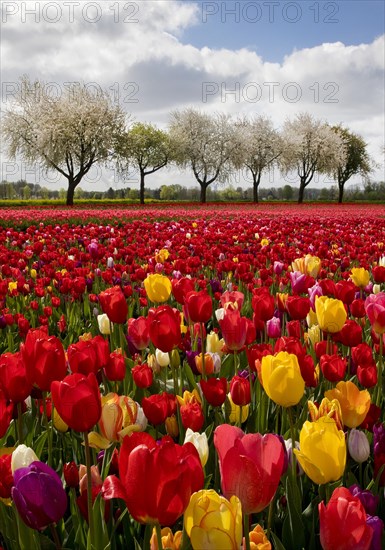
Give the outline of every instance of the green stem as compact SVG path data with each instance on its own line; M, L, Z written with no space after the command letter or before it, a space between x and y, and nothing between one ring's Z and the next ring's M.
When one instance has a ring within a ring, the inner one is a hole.
M50 530L55 544L56 550L62 550L62 546L56 529L54 524L50 524Z
M159 523L156 523L155 526L157 538L158 544L158 550L163 550L162 539L161 531L161 527Z
M382 381L383 359L383 336L381 333L379 336L379 356L378 373L377 390L376 405L379 406L381 405L382 395Z
M273 519L274 515L275 501L275 495L270 503L268 514L268 521L267 534L267 538L270 539L270 535Z
M200 323L200 331L201 343L202 363L202 377L205 381L207 377L208 376L206 376L205 361L205 354L204 335L204 327L203 323Z
M292 472L293 482L296 482L296 457L294 452L296 440L295 429L294 421L293 420L292 411L291 407L288 407L287 410L290 426L290 430L292 445L292 449L291 462Z
M249 516L248 514L244 514L243 519L243 527L245 542L245 550L250 550L250 546L249 527Z
M47 432L48 446L48 462L47 462L49 466L52 466L52 430L51 430L48 422L47 409L46 404L47 392L42 392L43 406L44 419L43 420L45 428ZM52 424L51 422L51 426L52 428Z
M92 485L91 462L90 447L89 445L88 432L84 432L85 452L86 461L87 481L87 497L88 519L90 539L90 545L91 549L94 548L94 527L93 516L92 493Z
M23 425L22 410L22 406L21 402L17 402L17 424L18 440L19 444L23 444L24 439L23 438Z

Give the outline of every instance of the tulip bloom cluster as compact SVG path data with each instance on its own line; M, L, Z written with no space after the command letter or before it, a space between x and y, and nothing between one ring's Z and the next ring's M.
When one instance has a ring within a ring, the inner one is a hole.
M323 206L317 211L287 205L177 206L58 210L4 211L0 228L0 544L7 548L71 547L162 548L225 549L269 550L273 547L358 548L376 550L384 547L385 425L384 370L385 312L385 220L381 206Z

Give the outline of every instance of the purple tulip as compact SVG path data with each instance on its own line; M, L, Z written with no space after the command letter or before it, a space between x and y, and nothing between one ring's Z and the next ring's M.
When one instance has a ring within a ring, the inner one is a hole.
M370 550L380 550L383 548L382 543L382 537L384 529L384 524L382 520L377 516L372 516L368 515L366 522L373 530L373 536L370 548Z
M63 516L67 507L67 496L59 476L51 467L39 461L34 461L28 467L16 469L13 475L14 479L14 486L12 489L12 498L21 518L27 526L33 529L40 530L45 528L49 525L58 522Z
M375 516L379 502L379 497L372 494L369 490L362 490L358 484L355 484L351 486L350 485L349 490L353 496L358 497L364 507L367 514L373 516Z

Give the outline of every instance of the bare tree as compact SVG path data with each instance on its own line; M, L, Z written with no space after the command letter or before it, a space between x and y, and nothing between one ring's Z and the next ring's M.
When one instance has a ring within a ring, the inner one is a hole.
M68 180L67 205L72 205L76 188L93 165L106 162L111 158L117 137L124 131L126 115L118 105L114 105L108 93L101 91L96 96L83 85L75 85L64 89L59 99L48 96L43 81L31 82L26 76L21 79L21 87L12 104L5 114L3 124L3 137L10 157L15 158L19 155L27 162L33 164L38 163L46 171L57 171Z
M284 147L280 160L281 170L285 173L296 170L300 180L298 203L302 203L305 189L312 180L314 176L315 172L332 175L339 165L344 161L346 154L345 146L341 137L328 125L319 120L315 119L308 113L301 113L293 120L287 120L284 125L283 131Z
M261 179L262 173L276 162L282 152L283 146L283 142L278 131L274 129L272 122L269 118L263 116L259 116L251 119L244 118L237 121L236 126L238 133L239 146L235 153L235 163L238 168L246 167L252 176L253 182L253 201L258 204L258 189Z
M224 182L232 176L234 168L231 160L234 150L237 146L234 126L227 115L218 113L211 116L194 109L190 108L182 111L176 111L171 114L170 134L175 162L182 167L191 167L195 177L201 188L200 199L202 203L206 203L206 192L209 185L215 181Z

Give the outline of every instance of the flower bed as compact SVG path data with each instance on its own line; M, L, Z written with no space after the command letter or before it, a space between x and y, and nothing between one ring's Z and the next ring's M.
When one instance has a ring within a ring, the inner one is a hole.
M385 328L385 219L383 206L268 205L155 205L144 207L1 209L0 241L0 543L5 549L54 547L59 548L238 548L381 548L384 544L384 518L385 453L383 348Z

